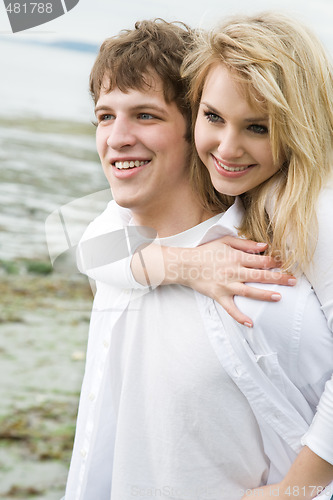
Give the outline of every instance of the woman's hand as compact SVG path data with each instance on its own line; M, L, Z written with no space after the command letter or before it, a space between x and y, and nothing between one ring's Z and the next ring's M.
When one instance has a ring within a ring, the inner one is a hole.
M242 239L230 236L226 236L195 248L160 247L154 244L137 251L132 260L132 271L136 280L142 284L155 285L180 284L191 288L217 301L236 321L249 327L253 326L252 320L238 310L234 302L234 296L239 295L263 301L280 301L281 295L275 291L262 290L244 283L270 283L294 286L296 282L294 276L271 270L280 266L272 257L260 255L267 248L267 244Z
M253 326L252 320L238 310L234 302L234 296L238 295L262 301L279 301L281 296L278 292L265 290L250 286L244 283L270 283L293 286L296 282L294 276L276 271L269 270L280 266L271 256L257 255L268 247L264 244L229 236L208 243L192 249L176 249L180 253L178 258L180 263L180 274L178 282L214 299L238 322L247 326ZM168 247L169 257L166 261L170 260L170 255L176 250ZM169 274L166 263L166 280Z

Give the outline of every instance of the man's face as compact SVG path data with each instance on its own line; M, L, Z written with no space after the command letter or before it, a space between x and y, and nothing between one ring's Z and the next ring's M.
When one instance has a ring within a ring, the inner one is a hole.
M157 76L145 90L130 89L125 93L116 88L107 93L102 88L100 96L96 104L97 129L96 136L97 148L105 174L109 182L114 198L119 205L129 208L136 214L147 216L156 212L166 210L170 204L179 203L185 186L188 186L188 161L190 146L185 138L186 130L186 122L175 103L166 103L161 82Z

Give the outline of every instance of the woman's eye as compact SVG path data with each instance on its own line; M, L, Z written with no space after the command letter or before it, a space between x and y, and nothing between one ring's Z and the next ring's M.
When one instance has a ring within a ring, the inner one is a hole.
M216 114L206 111L208 112L204 112L205 117L206 117L209 122L214 123L221 122L222 120L222 118Z
M266 126L257 124L252 124L251 126L250 124L249 130L256 134L263 135L268 134L268 129Z

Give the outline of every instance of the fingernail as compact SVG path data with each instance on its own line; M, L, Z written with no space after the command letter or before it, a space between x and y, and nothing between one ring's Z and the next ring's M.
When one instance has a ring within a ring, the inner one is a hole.
M279 301L281 299L281 295L279 294L272 294L271 299L274 301Z
M297 282L297 280L293 278L294 279L289 279L288 281L288 285L291 285L292 286L296 284Z
M249 327L247 328L252 328L253 325L252 324L248 322L244 322L244 326Z
M266 247L267 245L267 243L262 243L261 242L257 243L257 246L260 247Z

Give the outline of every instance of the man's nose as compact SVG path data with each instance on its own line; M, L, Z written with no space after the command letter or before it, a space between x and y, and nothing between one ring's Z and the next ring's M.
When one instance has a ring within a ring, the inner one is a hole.
M136 136L134 132L134 128L130 121L125 118L121 117L116 117L109 129L109 135L107 141L108 146L114 149L121 149L127 147L133 146L136 142Z

